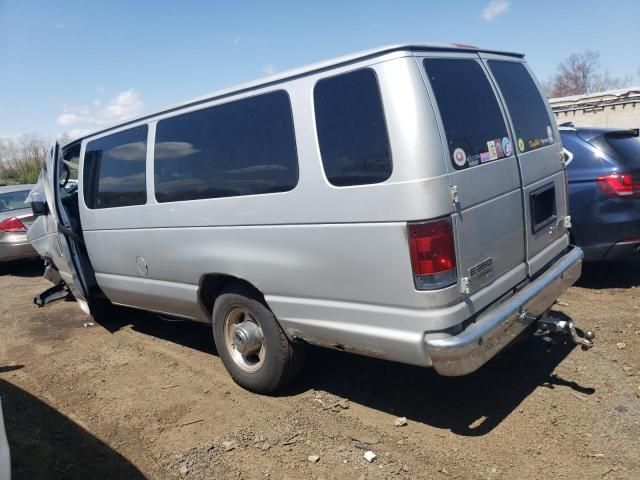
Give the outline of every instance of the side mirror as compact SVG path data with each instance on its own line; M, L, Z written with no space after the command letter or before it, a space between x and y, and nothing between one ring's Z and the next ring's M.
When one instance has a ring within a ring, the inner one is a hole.
M31 208L34 216L45 216L49 213L49 209L47 203L43 201L34 201L32 202L31 203Z

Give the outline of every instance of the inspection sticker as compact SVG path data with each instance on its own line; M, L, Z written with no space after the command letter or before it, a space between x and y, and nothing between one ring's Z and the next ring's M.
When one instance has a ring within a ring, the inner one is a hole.
M522 138L519 138L518 141L518 147L521 153L525 151L525 144Z

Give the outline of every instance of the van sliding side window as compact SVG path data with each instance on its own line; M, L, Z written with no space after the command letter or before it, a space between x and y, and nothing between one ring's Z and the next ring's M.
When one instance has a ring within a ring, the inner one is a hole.
M455 169L462 169L510 156L512 152L511 141L508 136L506 126L496 96L482 67L478 61L471 59L451 59L433 58L424 60L425 70L433 90L444 128L451 162Z
M161 120L157 123L154 151L155 195L158 202L167 202L276 193L290 191L297 185L299 170L291 107L287 91L280 90L223 104Z

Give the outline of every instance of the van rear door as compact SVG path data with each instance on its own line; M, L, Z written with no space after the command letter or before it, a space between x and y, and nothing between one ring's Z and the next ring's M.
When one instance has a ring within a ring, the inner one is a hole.
M567 226L564 221L567 214L566 180L562 158L562 147L552 113L527 65L519 58L501 55L480 53L489 74L493 77L509 120L511 133L515 141L513 150L516 155L520 169L523 192L524 220L526 231L526 259L529 276L533 276L563 251L568 245Z
M418 56L440 128L456 212L453 216L455 226L458 273L463 283L463 290L473 293L502 276L505 290L526 279L524 217L520 172L506 115L493 84L480 57L474 52L434 52Z

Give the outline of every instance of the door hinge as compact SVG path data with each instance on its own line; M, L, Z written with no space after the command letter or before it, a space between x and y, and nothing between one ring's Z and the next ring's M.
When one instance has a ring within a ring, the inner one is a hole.
M457 206L459 203L459 199L458 190L456 185L454 185L450 187L451 200L453 205Z
M564 226L567 230L568 229L572 228L572 220L570 215L568 215L564 217Z
M460 283L461 293L464 294L470 294L470 281L468 277L463 277L460 279Z

